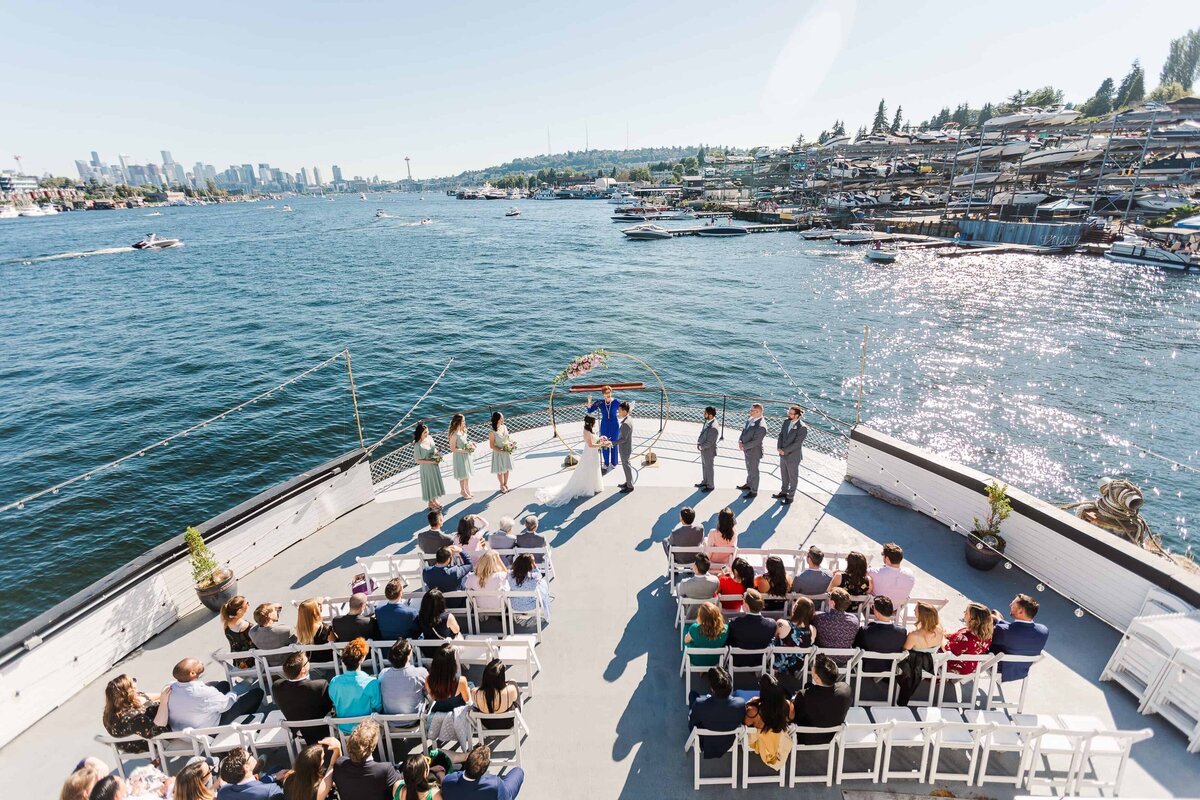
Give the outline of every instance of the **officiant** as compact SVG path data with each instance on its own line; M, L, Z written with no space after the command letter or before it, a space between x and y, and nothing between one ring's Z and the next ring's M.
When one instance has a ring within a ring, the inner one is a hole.
M590 394L588 398L587 414L599 415L600 423L600 434L615 443L619 439L620 421L617 412L621 401L614 397L612 386L606 385L602 387L603 399L593 402ZM604 471L619 466L619 453L616 447L602 449Z

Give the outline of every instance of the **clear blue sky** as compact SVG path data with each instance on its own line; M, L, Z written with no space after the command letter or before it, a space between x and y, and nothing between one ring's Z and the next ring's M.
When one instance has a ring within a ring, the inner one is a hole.
M548 125L554 152L584 148L586 125L593 148L619 148L629 146L714 143L744 146L789 144L799 132L813 137L839 117L852 129L869 121L880 97L915 120L929 117L943 105L1001 99L1016 90L1052 83L1079 103L1108 75L1119 81L1134 58L1141 58L1152 89L1172 38L1200 24L1200 2L1184 2L929 2L621 2L422 3L312 2L41 2L6 3L0 131L0 167L13 168L12 154L22 155L27 171L74 175L73 160L95 149L110 163L122 152L144 162L166 148L183 165L270 162L287 170L338 163L346 173L400 177L408 154L416 177L446 174L545 152Z

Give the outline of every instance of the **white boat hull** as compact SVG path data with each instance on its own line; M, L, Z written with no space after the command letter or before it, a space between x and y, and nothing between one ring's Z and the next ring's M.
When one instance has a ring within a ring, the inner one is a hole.
M1103 255L1106 259L1117 262L1161 267L1167 269L1178 271L1187 271L1193 269L1200 269L1200 265L1193 262L1190 254L1171 252L1158 247L1139 245L1117 242Z

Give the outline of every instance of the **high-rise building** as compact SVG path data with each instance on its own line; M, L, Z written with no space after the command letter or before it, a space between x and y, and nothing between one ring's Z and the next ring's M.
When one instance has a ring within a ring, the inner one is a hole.
M336 183L340 183L344 182L343 175L340 166L336 165L332 165L332 171L333 181Z
M170 151L164 150L160 151L162 161L164 166L169 164L174 163L174 161L170 152Z
M99 167L101 163L97 151L91 151L91 164L96 167Z
M309 172L307 167L303 167L298 176L298 182L304 186L308 186L312 184L310 177Z
M313 179L316 186L319 187L323 186L322 174L319 167L313 166Z
M129 170L130 166L128 162L131 157L126 154L119 154L120 174L119 179L125 181L127 184L132 183Z
M252 188L256 185L255 176L252 165L250 164L242 164L242 178L241 182L247 186Z
M75 163L76 168L82 181L88 181L93 175L93 171L90 165L86 162L82 160L76 160Z
M268 163L263 162L258 164L258 177L261 182L268 183L272 181L272 170Z

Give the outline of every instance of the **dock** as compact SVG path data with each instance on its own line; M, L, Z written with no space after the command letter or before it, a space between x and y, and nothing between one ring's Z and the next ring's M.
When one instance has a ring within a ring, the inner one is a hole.
M809 227L795 224L757 224L743 226L748 233L763 233L788 230L793 231L798 231ZM693 226L695 227L669 229L670 234L675 237L684 236L694 236L699 234L712 226Z

